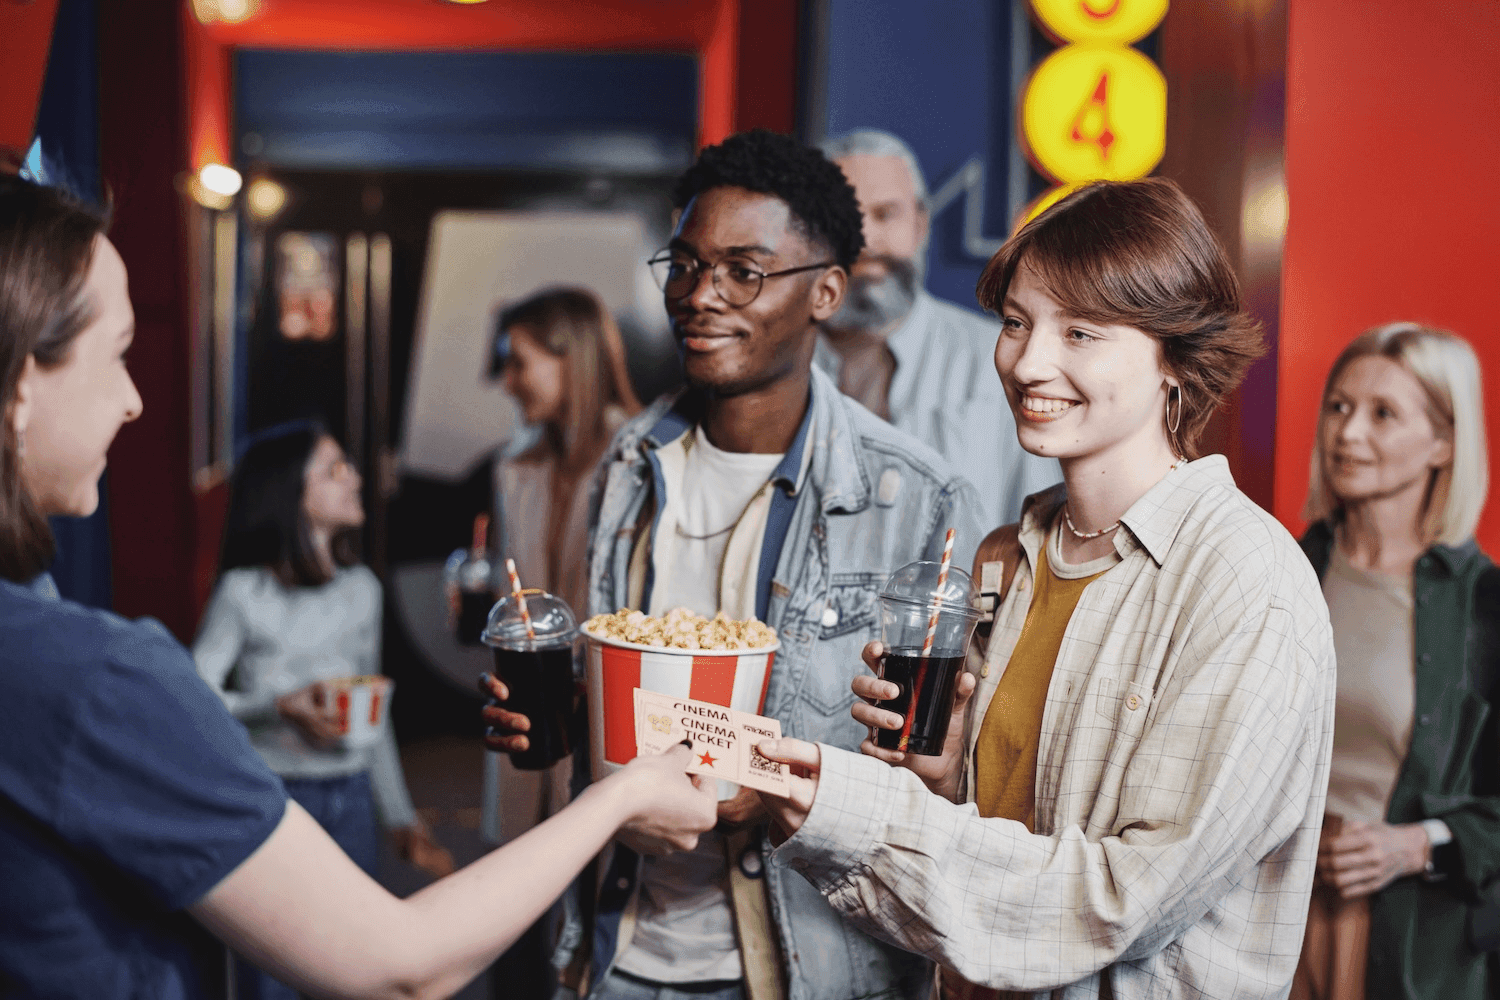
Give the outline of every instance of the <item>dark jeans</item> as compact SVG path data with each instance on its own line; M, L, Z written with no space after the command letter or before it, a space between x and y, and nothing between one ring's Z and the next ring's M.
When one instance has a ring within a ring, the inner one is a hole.
M376 874L379 837L368 775L364 772L348 777L329 779L284 779L287 795L302 806L359 867L372 877ZM298 992L242 959L236 957L237 1000L297 1000Z

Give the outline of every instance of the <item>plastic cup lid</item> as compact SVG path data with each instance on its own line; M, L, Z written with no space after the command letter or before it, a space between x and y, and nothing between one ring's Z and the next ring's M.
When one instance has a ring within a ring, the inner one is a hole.
M515 650L528 650L559 647L571 644L578 633L578 626L572 611L564 601L554 595L538 590L525 590L526 607L531 620L531 635L529 635L517 601L509 594L491 607L481 639L486 645Z
M941 612L978 617L977 597L970 574L958 567L950 565L944 585L940 591L937 585L941 569L940 562L923 560L906 564L895 571L887 580L879 595L884 600L930 608L936 605Z

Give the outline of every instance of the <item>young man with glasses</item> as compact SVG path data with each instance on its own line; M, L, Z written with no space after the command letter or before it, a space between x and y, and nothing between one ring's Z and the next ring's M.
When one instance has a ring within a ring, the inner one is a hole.
M838 310L863 241L858 203L840 171L820 153L784 136L757 130L706 149L678 183L675 200L682 213L670 245L652 260L681 349L688 389L656 403L621 430L602 463L590 561L590 614L632 606L656 615L681 604L705 615L754 616L777 628L781 641L764 706L788 734L852 749L867 735L849 716L851 679L864 670L859 652L878 632L876 593L890 571L917 558L938 559L947 528L957 529L956 563L967 566L981 536L977 494L935 452L853 404L812 363L820 322ZM766 819L753 792L721 803L719 834L702 837L697 851L674 853L644 825L621 835L602 882L590 935L592 997L660 1000L685 994L729 1000L841 1000L922 995L930 972L923 961L855 931L796 873L762 865ZM518 716L490 707L493 748L519 750L526 740Z

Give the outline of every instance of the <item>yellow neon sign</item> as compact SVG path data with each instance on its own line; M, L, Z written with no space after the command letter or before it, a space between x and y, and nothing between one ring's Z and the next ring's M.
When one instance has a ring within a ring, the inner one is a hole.
M1166 81L1157 66L1134 48L1075 43L1056 50L1034 72L1022 98L1022 129L1028 152L1041 171L1060 182L1094 179L1125 180L1147 175L1161 159L1165 149Z
M1158 66L1129 44L1152 31L1167 13L1168 0L1030 0L1037 17L1052 34L1068 43L1052 53L1034 70L1021 95L1018 108L1021 136L1035 168L1058 184L1027 207L1022 224L1082 184L1095 180L1128 180L1146 176L1160 162L1166 147L1166 81Z
M1068 42L1129 44L1144 38L1163 20L1168 8L1168 0L1033 0L1032 7L1044 28L1057 38Z

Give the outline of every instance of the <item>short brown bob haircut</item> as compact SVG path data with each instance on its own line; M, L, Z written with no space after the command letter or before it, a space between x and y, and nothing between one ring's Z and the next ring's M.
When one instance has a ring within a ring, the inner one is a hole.
M1179 428L1172 432L1166 418L1174 409L1170 398L1163 416L1164 429L1174 450L1190 460L1201 457L1196 444L1214 411L1240 382L1251 363L1265 352L1259 322L1243 311L1238 282L1228 259L1194 203L1168 178L1151 178L1127 182L1095 182L1069 194L1022 227L987 264L977 286L979 304L998 314L1017 269L1024 263L1062 305L1082 320L1135 327L1151 336L1160 346L1162 369L1181 383Z

